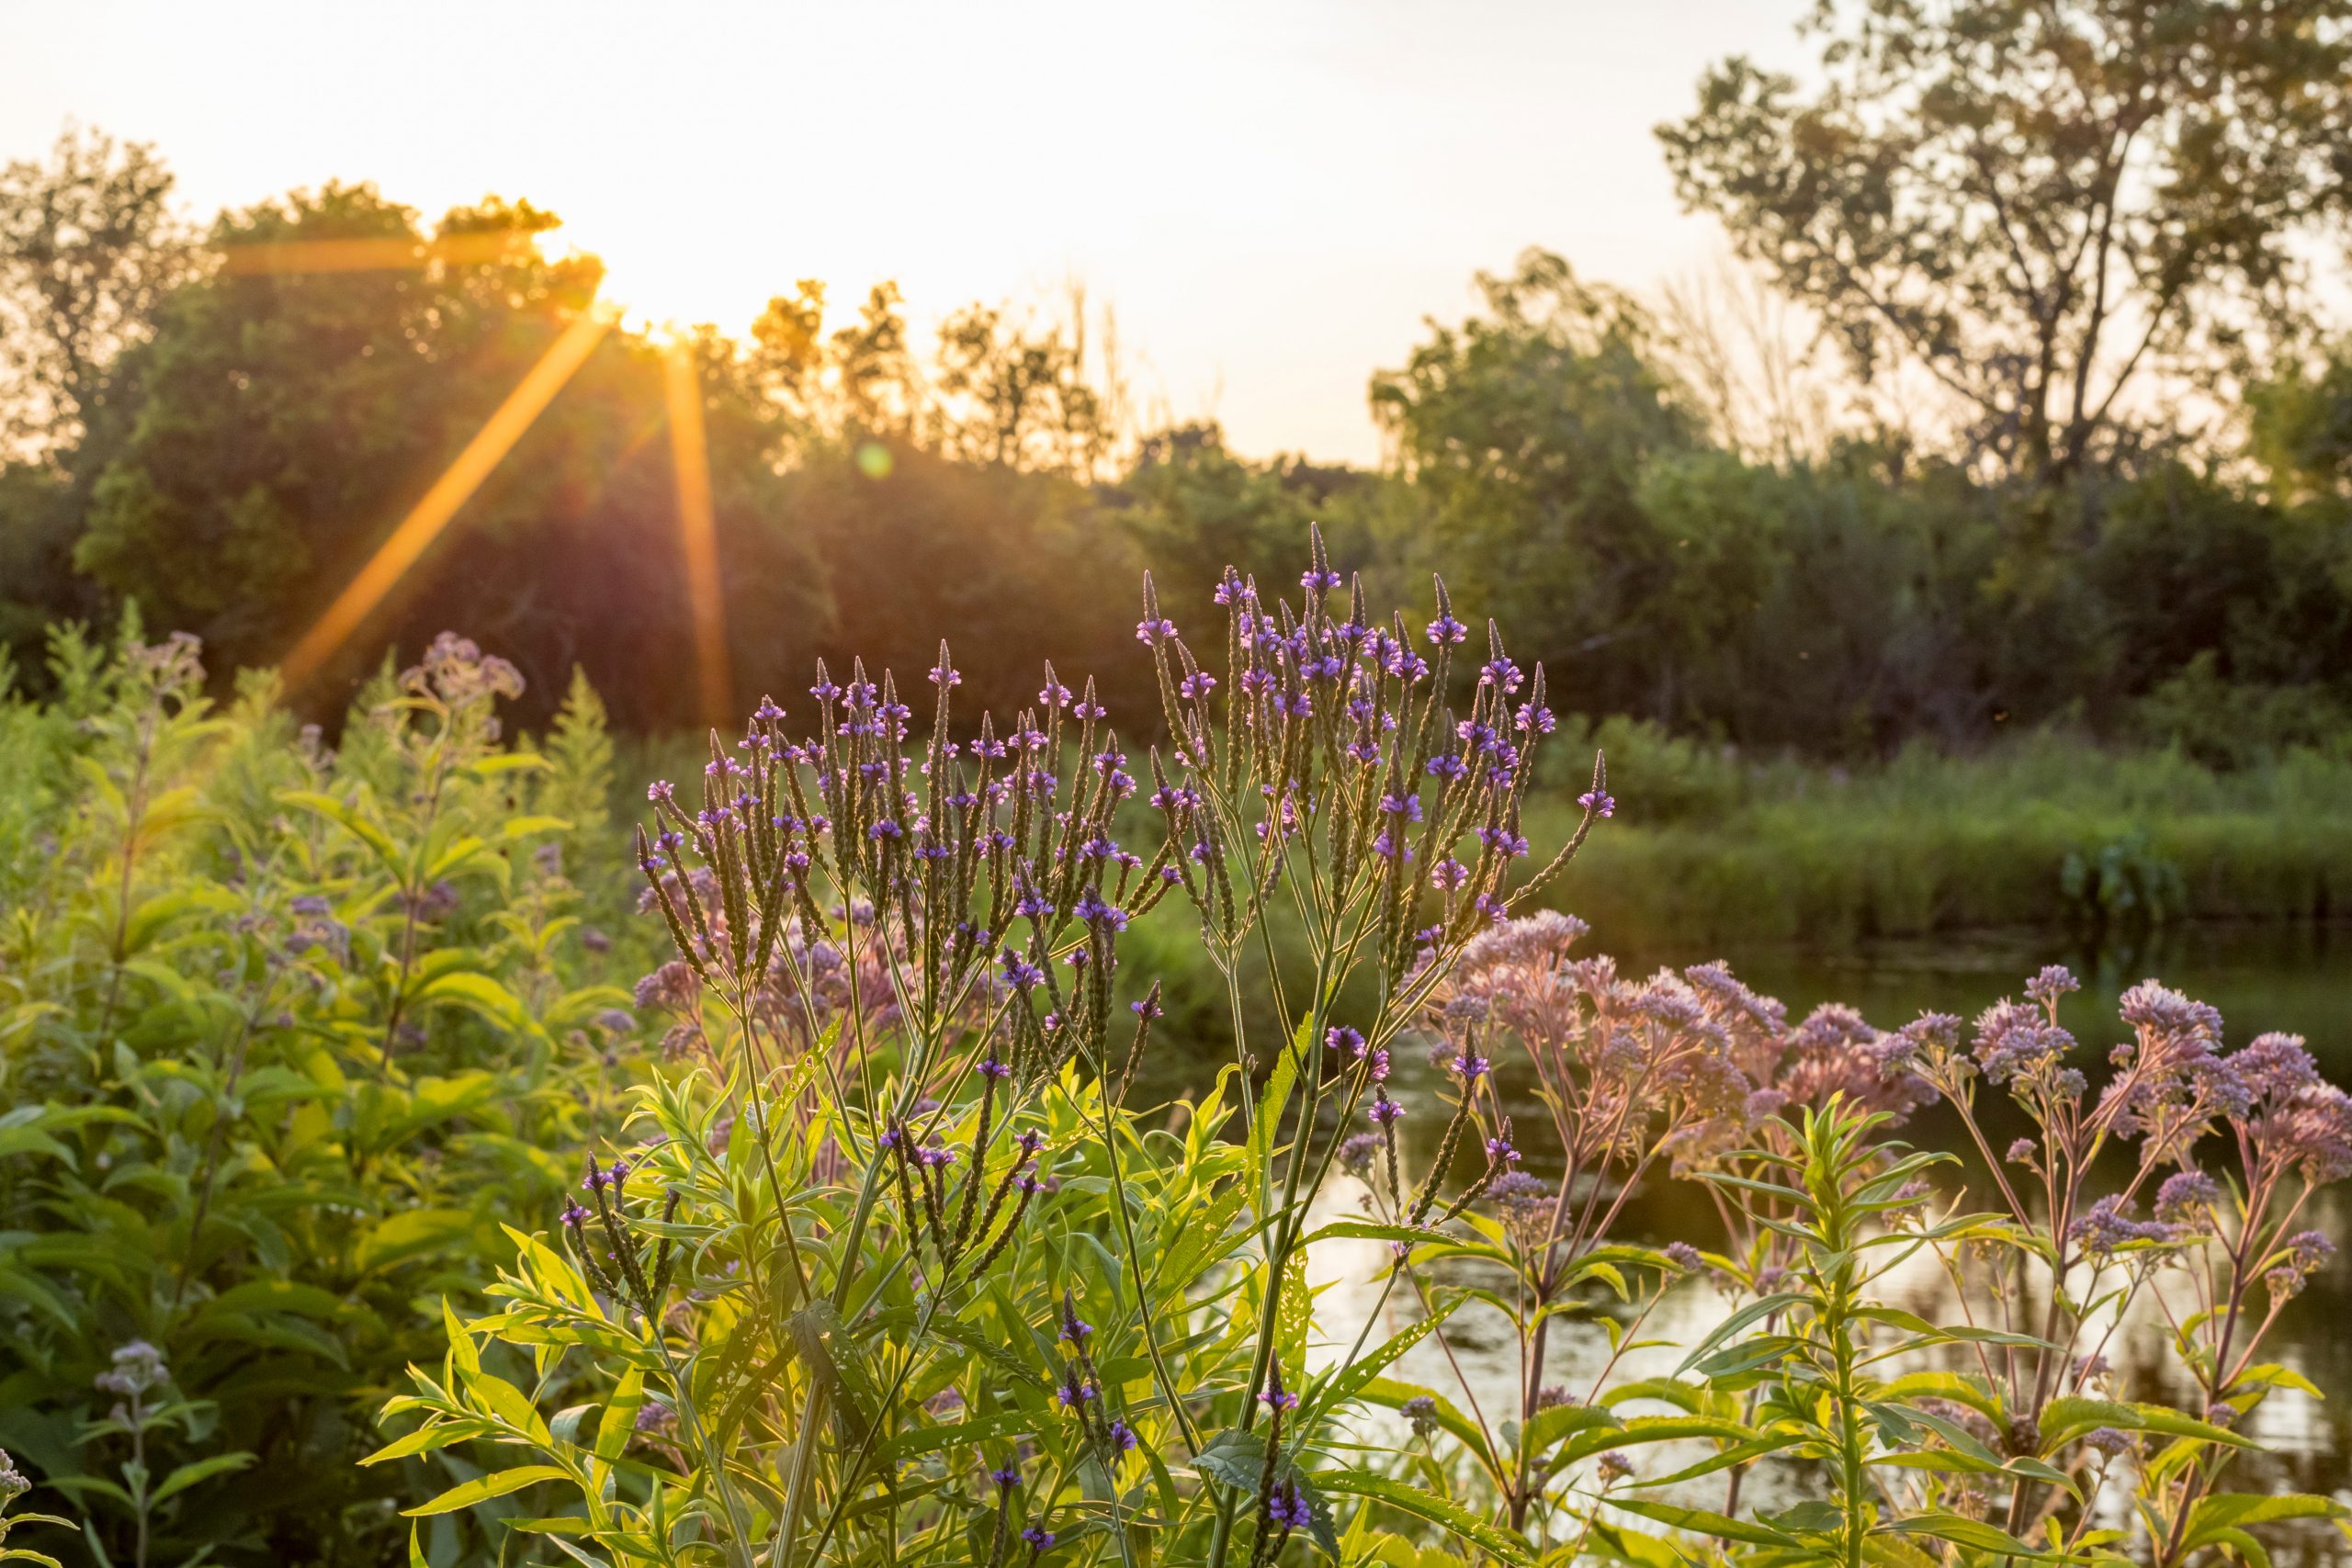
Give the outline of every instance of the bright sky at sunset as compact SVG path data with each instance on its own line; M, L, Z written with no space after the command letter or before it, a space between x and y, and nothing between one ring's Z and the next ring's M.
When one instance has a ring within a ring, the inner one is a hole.
M743 328L769 297L806 276L826 280L840 320L876 279L898 278L919 327L966 300L1044 298L1073 277L1114 310L1140 400L1176 419L1215 414L1241 450L1369 459L1377 450L1363 390L1374 368L1400 363L1430 314L1453 319L1470 305L1469 277L1535 243L1562 252L1586 275L1643 288L1708 266L1722 252L1712 224L1679 215L1649 128L1688 109L1701 67L1730 51L1793 65L1800 0L1509 0L1404 5L1351 0L1259 0L1247 4L996 3L550 6L0 0L0 160L40 155L68 118L160 147L195 215L333 178L367 179L428 216L488 192L527 197L567 220L559 241L605 256L611 297L646 317Z

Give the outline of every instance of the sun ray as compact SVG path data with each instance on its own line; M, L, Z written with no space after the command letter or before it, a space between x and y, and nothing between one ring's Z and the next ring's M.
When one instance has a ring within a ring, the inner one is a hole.
M601 307L577 318L547 351L345 589L286 656L282 668L288 686L300 686L344 644L423 553L582 365L613 324L614 313Z
M698 686L705 724L716 727L727 724L732 712L731 682L702 398L692 343L682 340L672 344L665 358L665 391L677 497L681 544L695 633Z

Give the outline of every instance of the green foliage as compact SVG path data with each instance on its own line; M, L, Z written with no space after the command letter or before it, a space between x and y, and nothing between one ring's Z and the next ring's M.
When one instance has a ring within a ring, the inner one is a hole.
M1006 304L955 310L926 351L891 284L829 317L825 287L804 279L737 337L703 328L683 346L701 391L733 695L793 691L808 659L861 652L911 669L942 634L964 652L977 694L1007 706L1041 659L1092 666L1123 708L1148 703L1114 655L1128 636L1122 586L1148 557L1172 605L1190 614L1227 565L1262 579L1320 522L1334 557L1390 596L1440 570L1548 664L1587 714L1640 716L1690 736L1860 762L1921 738L1968 750L2015 726L2063 719L2107 737L2153 735L2233 766L2339 728L2352 699L2352 528L2342 472L2343 367L2284 336L2232 349L2233 377L2255 379L2247 428L2119 430L2108 412L2002 415L1974 434L2014 456L2041 440L2066 451L2005 466L1938 430L1864 418L1752 461L1728 434L1726 347L1702 319L1580 281L1562 258L1533 250L1370 389L1396 461L1386 472L1235 455L1212 425L1134 429L1108 323L1079 297L1042 317ZM0 640L38 689L45 626L136 600L236 664L279 659L591 299L600 281L593 258L551 259L548 212L494 197L427 224L365 185L297 193L219 218L202 266L186 267L152 220L153 156L76 145L0 189L0 220L39 231L53 192L103 230L72 264L107 325L79 346L103 414L35 463L0 467ZM291 696L311 716L385 643L412 649L455 624L507 649L533 684L521 711L538 727L576 665L630 731L710 720L688 667L702 630L682 563L664 344L613 328L322 677ZM2043 186L2086 155L2073 120L2018 115L2018 69L1988 38L2058 50L2071 27L2118 49L2128 21L2086 5L2053 17L1988 3L1956 19L1863 6L1860 39L1833 40L1855 76L1806 113L1870 127L1862 84L1903 97L1896 58L1940 61L1955 83L1912 130L1947 152L1982 153L1992 186L1943 192L1980 205L2003 180ZM2069 362L2015 352L2017 284L1984 224L1936 249L1906 206L1871 243L1872 265L1927 276L1950 298L1906 301L1894 314L1932 341L1928 357L2008 411L2019 376L2064 402ZM2336 49L2265 14L2272 52L2163 38L2242 90L2290 90ZM1713 97L1689 128L1709 157L1784 158L1791 126ZM2334 97L2312 96L2241 130L2281 155L2265 179L2301 180L2302 118ZM2166 96L2131 155L2233 160L2250 147L2154 146L2196 117ZM1741 202L1838 204L1838 173L1739 186ZM2280 280L2261 245L2208 261L2214 282ZM1765 258L1827 288L1811 230ZM2087 334L2086 280L2064 284L2052 331ZM0 351L39 357L53 347L25 323L0 327ZM1856 158L1887 157L1912 132L1895 124ZM2135 307L2120 293L2102 317L2110 337ZM1928 182L1977 177L1931 160Z
M1684 205L1722 218L1736 248L1839 334L1862 377L1908 364L1957 401L1971 449L2038 481L2175 433L2158 417L2135 429L2126 388L2159 370L2212 387L2244 368L2245 345L2266 329L2290 341L2302 328L2296 243L2340 210L2349 190L2339 153L2351 52L2342 0L2258 6L2225 0L2152 7L2124 0L1971 0L1928 7L1908 0L1820 1L1805 28L1822 41L1819 72L1807 85L1735 56L1704 75L1695 113L1657 131Z
M2340 1503L2225 1490L2267 1398L2320 1391L2259 1352L2284 1303L2324 1263L2311 1193L2352 1170L2352 1104L2283 1036L2222 1055L2218 1016L2151 983L2127 993L2110 1092L2093 1094L2057 1018L2063 970L1987 1014L1972 1054L1945 1018L1884 1035L1833 1006L1798 1023L1715 964L1629 982L1608 959L1571 959L1582 923L1524 908L1600 825L1605 776L1526 870L1545 682L1491 646L1465 721L1445 706L1456 628L1442 590L1427 667L1401 617L1379 637L1316 540L1304 599L1275 607L1229 576L1229 662L1214 689L1148 585L1144 639L1175 744L1130 773L1092 689L1048 688L1012 725L962 744L942 650L931 728L917 731L891 678L825 679L804 733L765 705L736 748L707 740L699 811L658 785L638 852L648 919L606 933L613 756L594 693L576 679L543 748L502 749L494 710L520 678L457 637L369 682L334 750L278 710L266 676L211 705L191 640L54 638L51 705L6 701L9 923L0 931L0 1320L9 1342L0 1429L104 1563L340 1560L589 1564L1337 1562L1891 1564L2258 1561L2277 1529L2343 1525ZM1822 781L1616 719L1596 729L1689 825L1792 805ZM2063 809L2070 788L2210 805L2333 784L2330 772L2214 773L2174 754L2085 784L2078 748L2008 758ZM1185 953L1205 955L1235 1062L1170 1104L1146 1068L1172 1020L1159 983ZM2093 1355L2176 1263L2196 1306L2165 1323L2192 1406L2145 1402ZM1954 1162L1892 1142L1887 1120L1940 1095L1966 1128L2003 1210L1968 1214L1928 1181ZM1721 1194L1714 1249L1627 1240L1625 1209L1647 1185L1695 1178ZM636 994L665 1030L658 1059L637 1059L609 967L658 928L674 946ZM1428 1372L1498 1327L1519 1340L1520 1387L1440 1393ZM1366 1242L1375 1299L1362 1325L1334 1321L1309 1258ZM1852 788L1904 800L1981 785L1916 755ZM1546 1340L1571 1328L1605 1348L1577 1393L1547 1386ZM2037 1134L1997 1160L1978 1121L1983 1086L2003 1087ZM1965 1314L1930 1322L1897 1292L1922 1266L1944 1269ZM1646 1326L1677 1292L1724 1297L1686 1345ZM2208 1181L2188 1159L2226 1125L2244 1168ZM1428 1048L1442 1079L1391 1074L1392 1054ZM2136 1175L2110 1197L2092 1174L2136 1148ZM1434 1145L1395 1136L1408 1101ZM2121 1529L2092 1500L2130 1496Z
M197 268L184 226L168 207L175 177L150 144L119 142L100 131L67 126L42 164L19 159L0 166L0 451L28 448L42 462L70 462L75 443L107 416L120 351L148 335L161 301Z
M171 297L151 342L125 355L121 374L139 386L139 418L95 482L75 558L82 570L239 664L278 659L593 298L600 276L594 260L547 260L535 238L555 220L526 203L492 202L449 213L428 237L411 212L364 186L333 186L222 216L211 235L223 265ZM662 713L663 690L617 679L627 664L648 661L685 616L660 351L643 338L611 333L529 430L362 644L421 648L437 626L463 623L520 652L532 676L555 694L581 652L575 628L598 628L591 660L641 722ZM745 386L730 355L696 344L727 611L736 627L806 624L813 605L808 559L779 523L780 491L763 460L781 414ZM736 651L739 669L756 680L769 668L750 637ZM332 673L365 673L353 652Z
M633 1145L560 1218L562 1249L520 1229L498 1311L454 1326L449 1356L386 1413L424 1416L376 1459L463 1453L459 1485L411 1514L469 1513L489 1552L522 1533L576 1542L597 1562L1035 1562L1048 1550L1260 1566L1301 1548L1342 1555L1333 1495L1356 1495L1507 1544L1510 1535L1343 1456L1341 1420L1424 1327L1328 1379L1308 1379L1310 1207L1360 1111L1389 1124L1388 1049L1489 911L1506 906L1520 780L1549 717L1503 761L1470 767L1544 691L1502 656L1460 739L1443 703L1459 623L1442 619L1433 663L1360 651L1361 585L1346 596L1317 537L1303 602L1279 607L1229 574L1228 707L1208 687L1147 583L1145 637L1180 753L1152 758L1154 817L1123 826L1165 836L1147 859L1113 839L1118 803L1139 790L1096 699L1053 680L997 743L991 719L967 750L949 740L956 670L938 652L934 718L919 769L893 679L819 680L817 722L801 740L764 705L734 750L712 741L700 811L658 783L639 859L678 955L654 980L684 1065L642 1089ZM1111 993L1123 934L1161 900L1181 897L1224 983L1237 1060L1205 1094L1147 1113L1125 1103L1160 1011L1156 987L1136 1000L1132 1035ZM1442 1241L1442 1157L1385 1235ZM1347 687L1363 708L1265 698L1256 671ZM1301 626L1298 644L1261 649L1255 632L1278 615ZM467 1551L476 1538L436 1524L421 1551ZM1275 911L1296 920L1295 940L1273 943Z
M1556 669L1584 671L1587 640L1638 639L1657 635L1657 587L1675 571L1675 545L1639 504L1636 490L1650 461L1697 446L1699 424L1679 389L1658 369L1657 324L1635 300L1617 291L1579 282L1561 257L1531 250L1510 276L1480 275L1487 310L1454 328L1438 326L1401 369L1374 378L1372 401L1443 540L1442 558L1470 600L1521 629L1523 651ZM1608 712L1651 704L1623 678L1606 688L1582 683L1578 699Z
M1736 939L1802 941L1818 945L1996 927L2044 927L2080 917L2098 926L2112 900L2096 890L2110 861L2122 885L2155 895L2132 919L2312 920L2341 908L2352 881L2352 838L2338 805L2352 789L2352 770L2336 750L2286 749L2258 767L2218 772L2175 750L2103 748L2059 732L2022 735L1977 757L1954 757L1917 745L1883 764L1840 768L1724 755L1621 724L1599 731L1622 802L1616 824L1590 847L1591 881L1575 894L1577 909L1627 947ZM1531 831L1546 831L1570 810L1555 795L1530 806Z
M437 1298L486 1283L511 1206L558 1191L602 1109L586 1060L631 1022L580 942L580 894L559 870L570 824L542 810L560 785L580 799L602 795L595 712L575 701L560 727L570 773L497 744L492 703L515 692L512 668L446 638L419 668L378 682L353 714L338 752L276 710L272 682L252 678L226 708L205 700L192 641L142 645L132 627L110 653L58 637L52 705L0 705L10 775L0 794L0 885L11 889L0 938L0 1042L8 1110L0 1122L0 1313L10 1347L0 1428L46 1486L82 1511L101 1562L324 1561L381 1555L398 1483L355 1471L381 1388L439 1338Z

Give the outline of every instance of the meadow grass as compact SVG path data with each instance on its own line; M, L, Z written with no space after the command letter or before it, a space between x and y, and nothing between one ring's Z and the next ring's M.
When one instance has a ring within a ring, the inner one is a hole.
M2320 920L2352 913L2352 760L2340 752L2294 750L2258 768L2220 773L2174 750L2117 750L2058 734L2033 734L1974 758L1910 749L1883 766L1851 771L1788 761L1751 764L1620 723L1595 737L1610 749L1611 786L1622 806L1554 896L1620 946L1744 940L1845 946L1862 940L2049 924L2055 915L2093 929L2212 919ZM1531 807L1527 832L1541 842L1572 822L1575 807L1558 789Z

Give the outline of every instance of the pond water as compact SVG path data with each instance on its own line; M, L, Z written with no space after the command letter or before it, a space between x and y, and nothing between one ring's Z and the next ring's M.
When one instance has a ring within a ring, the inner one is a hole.
M1794 1019L1824 1000L1848 1001L1881 1028L1896 1027L1925 1009L1972 1017L2048 963L2066 962L2086 982L2062 1016L2085 1044L2101 1049L2125 1036L2114 1010L2120 990L2150 975L2222 1010L2232 1048L2269 1029L2301 1033L2332 1078L2352 1086L2352 928L2177 930L2148 944L2086 953L2059 938L2024 933L1833 953L1767 948L1619 954L1629 973L1724 958L1755 988L1785 1000ZM2352 1495L2352 1182L2324 1191L2309 1219L2346 1248L2288 1308L2265 1345L2264 1359L2286 1363L2327 1393L2325 1401L2286 1391L2265 1404L2253 1432L2270 1452L2243 1459L2231 1485L2246 1490L2290 1489ZM1489 1424L1516 1417L1521 1371L1515 1337L1493 1313L1473 1306L1417 1348L1393 1373L1482 1409ZM1409 1289L1382 1293L1385 1244L1344 1241L1325 1244L1313 1259L1320 1355L1336 1359L1371 1315L1376 1337L1409 1327L1423 1309ZM1610 1380L1668 1372L1728 1309L1713 1287L1696 1279L1673 1289L1642 1328L1672 1347L1627 1358ZM2132 1314L2105 1349L2131 1397L2189 1401L2188 1379L2172 1367L2161 1315L2152 1303ZM1690 1187L1657 1181L1630 1206L1624 1229L1639 1239L1720 1245L1721 1225L1706 1198ZM1595 1324L1554 1333L1543 1381L1584 1397L1606 1364L1607 1340ZM1943 1272L1923 1256L1889 1286L1903 1304L1931 1319L1960 1320ZM1436 1104L1442 1087L1418 1050L1396 1052L1400 1098L1421 1108ZM1951 1112L1929 1109L1904 1132L1915 1145L1963 1151L1966 1136ZM2277 1562L2344 1562L2335 1531L2295 1530ZM1410 1166L1424 1169L1442 1118L1426 1113L1405 1121ZM1530 1098L1518 1117L1519 1143L1540 1175L1544 1114ZM1329 1219L1356 1213L1363 1196L1351 1179L1338 1177L1322 1201ZM1646 1472L1690 1462L1668 1445L1642 1457ZM1720 1477L1693 1483L1692 1505L1720 1506ZM1786 1474L1757 1481L1769 1491L1804 1483Z

